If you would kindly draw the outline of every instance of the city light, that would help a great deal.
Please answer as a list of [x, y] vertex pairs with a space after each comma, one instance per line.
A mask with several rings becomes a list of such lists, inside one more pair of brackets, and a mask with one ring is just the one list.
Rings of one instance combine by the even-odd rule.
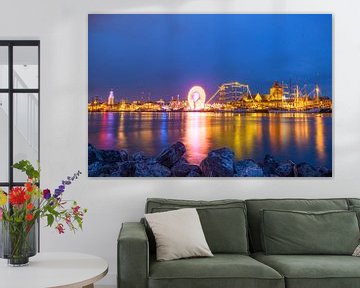
[[191, 111], [196, 111], [205, 109], [205, 106], [206, 94], [204, 90], [201, 86], [193, 86], [188, 93], [188, 103]]
[[[88, 104], [88, 111], [93, 112], [141, 112], [145, 111], [158, 112], [189, 112], [193, 111], [218, 112], [235, 112], [239, 113], [244, 112], [254, 113], [258, 112], [265, 113], [292, 112], [327, 113], [332, 113], [332, 99], [321, 94], [321, 88], [316, 84], [313, 90], [308, 90], [297, 85], [290, 87], [284, 83], [275, 82], [269, 89], [269, 94], [263, 94], [257, 93], [252, 95], [248, 85], [237, 82], [222, 83], [216, 92], [207, 98], [205, 91], [201, 86], [194, 86], [190, 89], [186, 98], [179, 95], [171, 97], [171, 100], [165, 100], [161, 97], [155, 97], [159, 100], [145, 100], [140, 97], [139, 100], [134, 100], [130, 102], [123, 98], [118, 102], [115, 101], [114, 91], [112, 90], [103, 102], [99, 97], [94, 97]], [[303, 86], [308, 88], [308, 85]]]
[[110, 105], [114, 105], [115, 104], [114, 101], [114, 94], [113, 90], [111, 90], [109, 95], [108, 98], [108, 103], [109, 107]]

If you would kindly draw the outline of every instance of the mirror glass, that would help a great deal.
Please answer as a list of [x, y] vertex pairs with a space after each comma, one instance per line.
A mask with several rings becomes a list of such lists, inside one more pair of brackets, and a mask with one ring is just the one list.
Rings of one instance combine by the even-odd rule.
[[[14, 163], [24, 159], [29, 160], [37, 168], [38, 152], [38, 138], [39, 134], [38, 109], [39, 107], [38, 94], [32, 93], [18, 93], [14, 94], [13, 125], [13, 151]], [[14, 168], [14, 182], [21, 182], [26, 181], [26, 175]]]
[[38, 73], [38, 61], [39, 63], [38, 54], [38, 47], [34, 46], [15, 46], [13, 49], [13, 75], [14, 79], [13, 88], [18, 89], [37, 89], [38, 87], [39, 76]]
[[8, 61], [8, 47], [4, 46], [0, 46], [0, 89], [4, 89], [8, 88], [8, 68], [9, 70]]
[[8, 174], [9, 156], [8, 158], [9, 152], [9, 133], [8, 102], [8, 94], [2, 93], [0, 93], [0, 182], [8, 182]]

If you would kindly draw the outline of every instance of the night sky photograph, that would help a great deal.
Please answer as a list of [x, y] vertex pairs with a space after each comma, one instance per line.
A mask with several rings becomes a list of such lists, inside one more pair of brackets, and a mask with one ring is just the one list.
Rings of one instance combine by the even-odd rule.
[[333, 162], [332, 151], [332, 113], [333, 109], [332, 78], [332, 14], [89, 14], [88, 19], [88, 129], [89, 177], [332, 177]]
[[89, 16], [89, 97], [107, 97], [110, 89], [114, 89], [116, 100], [123, 98], [136, 101], [144, 93], [155, 99], [161, 98], [167, 100], [178, 94], [184, 98], [192, 85], [201, 85], [209, 95], [215, 92], [221, 83], [235, 81], [248, 84], [252, 93], [267, 93], [274, 81], [291, 81], [302, 85], [320, 83], [324, 95], [332, 97], [332, 15], [328, 14], [282, 14], [209, 15], [200, 15], [196, 14], [186, 15], [117, 15], [95, 14]]

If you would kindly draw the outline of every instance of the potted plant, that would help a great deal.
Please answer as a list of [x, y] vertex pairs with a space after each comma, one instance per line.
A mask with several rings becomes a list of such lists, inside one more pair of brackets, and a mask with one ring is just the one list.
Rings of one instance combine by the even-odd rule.
[[35, 255], [37, 250], [36, 243], [36, 224], [40, 218], [46, 218], [47, 226], [54, 227], [60, 235], [65, 232], [66, 226], [71, 231], [82, 229], [83, 219], [86, 209], [82, 209], [75, 201], [68, 201], [63, 199], [63, 193], [68, 185], [69, 185], [80, 176], [81, 172], [79, 171], [72, 176], [62, 181], [60, 185], [53, 191], [49, 189], [41, 189], [38, 185], [40, 177], [40, 168], [35, 169], [29, 161], [23, 160], [13, 165], [13, 167], [27, 174], [28, 179], [23, 187], [11, 187], [10, 191], [6, 194], [0, 187], [0, 231], [1, 235], [0, 242], [0, 257], [8, 260], [8, 265], [15, 266], [27, 265], [30, 257]]

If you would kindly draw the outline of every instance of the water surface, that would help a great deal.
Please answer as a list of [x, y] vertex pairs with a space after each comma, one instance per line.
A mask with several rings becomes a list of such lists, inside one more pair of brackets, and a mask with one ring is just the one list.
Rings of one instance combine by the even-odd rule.
[[255, 113], [237, 114], [233, 113], [165, 112], [109, 112], [105, 113], [89, 112], [89, 142], [102, 149], [124, 149], [131, 153], [143, 150], [147, 156], [155, 156], [165, 148], [178, 141], [184, 142], [187, 150], [185, 156], [191, 163], [199, 164], [210, 150], [223, 147], [228, 147], [234, 150], [237, 159], [251, 158], [257, 161], [261, 161], [266, 153], [271, 154], [279, 160], [291, 160], [295, 162], [308, 162], [316, 166], [325, 166], [332, 169], [332, 119], [330, 114], [282, 113], [273, 114], [261, 113]]

